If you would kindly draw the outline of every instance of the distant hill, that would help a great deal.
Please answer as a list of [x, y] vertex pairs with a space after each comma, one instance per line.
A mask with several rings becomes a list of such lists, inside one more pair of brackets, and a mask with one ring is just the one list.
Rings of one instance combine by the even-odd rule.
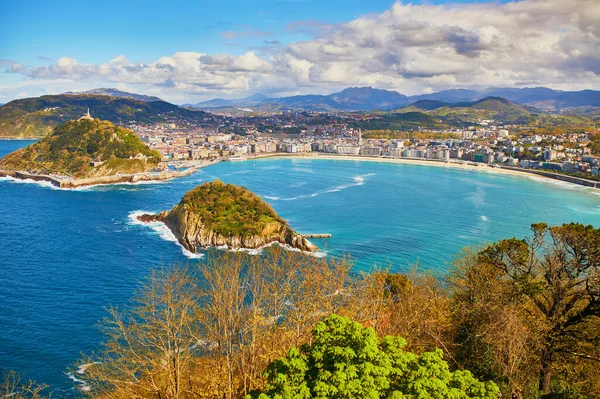
[[51, 133], [54, 127], [69, 120], [76, 119], [87, 112], [88, 107], [93, 117], [110, 121], [116, 124], [125, 124], [133, 122], [144, 123], [153, 123], [164, 122], [173, 118], [183, 118], [193, 121], [200, 121], [213, 116], [204, 112], [185, 109], [163, 101], [146, 102], [127, 98], [85, 94], [61, 94], [14, 100], [0, 107], [0, 137], [42, 137]]
[[[394, 91], [377, 89], [370, 87], [353, 87], [328, 95], [304, 95], [276, 98], [270, 98], [262, 95], [252, 96], [237, 100], [218, 99], [207, 101], [190, 106], [201, 109], [219, 108], [223, 110], [238, 108], [250, 108], [254, 111], [274, 112], [287, 109], [329, 112], [393, 110], [421, 101], [436, 101], [444, 103], [474, 102], [489, 97], [500, 97], [518, 104], [531, 106], [548, 111], [558, 111], [565, 109], [580, 107], [600, 107], [600, 91], [587, 90], [572, 92], [555, 90], [541, 87], [533, 88], [490, 88], [478, 91], [465, 89], [452, 89], [424, 95], [406, 96]], [[419, 104], [428, 108], [430, 105]], [[577, 113], [577, 108], [572, 111]]]
[[388, 129], [393, 130], [401, 130], [410, 131], [419, 130], [424, 128], [429, 129], [443, 129], [453, 127], [453, 125], [446, 122], [443, 118], [422, 112], [412, 111], [402, 112], [385, 113], [378, 118], [363, 122], [357, 123], [356, 126], [364, 129], [375, 130], [384, 130]]
[[270, 100], [270, 98], [261, 94], [256, 94], [240, 99], [235, 100], [221, 99], [214, 99], [196, 104], [183, 104], [189, 107], [202, 109], [223, 108], [246, 108], [255, 106], [260, 105]]
[[[57, 126], [51, 135], [29, 146], [16, 151], [0, 159], [0, 169], [5, 170], [25, 172], [33, 174], [58, 175], [80, 178], [108, 176], [123, 173], [128, 174], [142, 172], [156, 168], [161, 159], [160, 154], [148, 148], [131, 130], [116, 126], [110, 122], [97, 119], [87, 119], [83, 118]], [[97, 166], [92, 166], [91, 162], [97, 162]]]
[[256, 95], [237, 100], [216, 99], [196, 104], [192, 106], [201, 109], [241, 107], [252, 108], [258, 111], [265, 111], [270, 110], [274, 111], [288, 109], [330, 112], [345, 111], [366, 111], [378, 109], [387, 110], [393, 109], [409, 103], [407, 97], [397, 92], [366, 87], [360, 88], [356, 87], [347, 89], [328, 95], [302, 95], [279, 98], [271, 98], [261, 95]]
[[483, 120], [492, 120], [504, 123], [517, 124], [525, 124], [533, 122], [536, 118], [539, 112], [533, 108], [520, 105], [499, 97], [488, 97], [477, 101], [469, 102], [450, 103], [434, 100], [420, 100], [407, 106], [388, 112], [382, 112], [380, 117], [356, 124], [356, 127], [379, 130], [407, 130], [457, 128], [464, 127], [479, 123]]
[[463, 126], [466, 124], [472, 124], [478, 120], [485, 119], [493, 120], [505, 123], [518, 124], [524, 124], [532, 122], [539, 111], [533, 108], [524, 106], [503, 98], [497, 97], [487, 97], [480, 100], [469, 102], [463, 102], [451, 103], [434, 100], [420, 100], [406, 107], [393, 111], [398, 113], [419, 112], [423, 112], [431, 116], [441, 118], [443, 122], [451, 126]]
[[111, 88], [98, 88], [82, 92], [67, 92], [63, 94], [76, 95], [83, 94], [100, 95], [116, 97], [127, 98], [131, 98], [140, 101], [149, 102], [160, 101], [164, 101], [157, 97], [153, 96], [149, 96], [133, 93], [126, 92]]

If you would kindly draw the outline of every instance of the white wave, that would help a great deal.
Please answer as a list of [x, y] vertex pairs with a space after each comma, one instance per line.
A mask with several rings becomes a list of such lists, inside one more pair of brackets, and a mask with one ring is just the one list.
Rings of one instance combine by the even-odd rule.
[[59, 190], [60, 188], [47, 181], [39, 181], [31, 179], [20, 179], [14, 178], [10, 176], [2, 176], [4, 177], [0, 177], [0, 181], [5, 181], [18, 184], [33, 184], [37, 185], [41, 187], [48, 188], [56, 190]]
[[565, 189], [572, 191], [578, 191], [588, 193], [596, 196], [600, 196], [600, 189], [592, 187], [585, 186], [574, 183], [559, 180], [545, 177], [526, 174], [528, 175], [522, 176], [532, 180], [542, 183], [549, 184]]
[[316, 172], [312, 169], [308, 168], [297, 167], [293, 167], [292, 170], [298, 172], [306, 173], [310, 174], [314, 174]]
[[482, 221], [487, 221], [489, 220], [487, 216], [483, 215], [480, 216], [480, 217]]
[[89, 363], [80, 365], [77, 371], [77, 373], [82, 375], [85, 374], [85, 373], [89, 367], [95, 364], [100, 364], [100, 362], [93, 362]]
[[90, 391], [91, 388], [85, 381], [78, 378], [70, 372], [65, 373], [68, 377], [70, 379], [76, 383], [80, 385], [79, 388], [82, 391], [86, 391], [84, 392]]
[[265, 195], [262, 197], [264, 198], [276, 201], [281, 199], [280, 198], [280, 197], [275, 196], [271, 196]]
[[336, 186], [332, 188], [328, 189], [324, 191], [321, 191], [306, 195], [302, 195], [294, 197], [279, 199], [282, 200], [289, 201], [296, 200], [301, 198], [314, 197], [324, 194], [338, 192], [348, 188], [357, 186], [361, 186], [365, 184], [365, 178], [371, 176], [376, 175], [373, 173], [368, 174], [360, 175], [352, 177], [353, 183], [350, 183]]
[[107, 183], [96, 184], [72, 188], [58, 187], [48, 181], [39, 181], [31, 179], [19, 179], [9, 176], [0, 177], [0, 181], [5, 181], [20, 184], [34, 184], [44, 188], [49, 188], [54, 190], [75, 191], [93, 191], [99, 189], [110, 187], [127, 186], [149, 185], [154, 184], [164, 184], [168, 182], [168, 180], [143, 181], [133, 182]]
[[[158, 233], [160, 238], [164, 240], [176, 243], [182, 250], [185, 256], [193, 259], [202, 258], [204, 254], [196, 254], [189, 251], [181, 245], [173, 233], [164, 223], [158, 222], [143, 222], [138, 219], [138, 216], [145, 214], [154, 214], [150, 211], [136, 210], [137, 211], [130, 212], [128, 216], [131, 225], [140, 225], [148, 227]], [[216, 249], [225, 250], [233, 252], [245, 252], [251, 255], [259, 255], [264, 249], [274, 245], [279, 245], [288, 251], [299, 252], [303, 252], [300, 250], [292, 247], [288, 245], [277, 242], [273, 242], [257, 248], [247, 248], [233, 249], [223, 246], [215, 247]], [[305, 252], [318, 257], [326, 256], [326, 254], [319, 252], [312, 253], [310, 252]]]
[[138, 216], [145, 214], [152, 214], [155, 212], [148, 211], [136, 210], [128, 214], [129, 224], [134, 225], [140, 225], [144, 226], [149, 227], [154, 231], [159, 234], [159, 237], [164, 240], [176, 243], [181, 249], [183, 254], [187, 257], [191, 259], [195, 259], [202, 258], [204, 254], [193, 253], [181, 245], [173, 233], [164, 223], [160, 222], [143, 222], [138, 219]]

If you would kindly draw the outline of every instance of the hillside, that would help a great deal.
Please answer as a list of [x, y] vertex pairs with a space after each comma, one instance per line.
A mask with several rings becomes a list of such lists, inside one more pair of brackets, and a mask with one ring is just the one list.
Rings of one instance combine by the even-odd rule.
[[[67, 176], [73, 178], [80, 178], [97, 177], [144, 172], [156, 168], [161, 159], [160, 154], [147, 148], [132, 131], [115, 125], [108, 121], [85, 119], [81, 118], [58, 126], [51, 135], [34, 144], [14, 152], [0, 159], [0, 169], [4, 170], [24, 172], [37, 175], [50, 175]], [[97, 162], [97, 166], [92, 166], [91, 162]]]
[[51, 133], [54, 127], [60, 124], [77, 118], [86, 113], [88, 108], [94, 117], [117, 124], [125, 124], [133, 122], [142, 123], [151, 123], [164, 122], [171, 119], [183, 118], [192, 121], [199, 121], [214, 117], [204, 112], [188, 110], [163, 101], [157, 101], [147, 102], [126, 98], [96, 95], [78, 94], [61, 94], [14, 100], [0, 107], [0, 137], [42, 137]]
[[396, 112], [384, 114], [377, 118], [368, 121], [355, 124], [355, 127], [372, 130], [382, 130], [386, 129], [411, 131], [418, 130], [425, 128], [438, 129], [444, 129], [450, 127], [443, 119], [423, 112], [413, 111], [407, 111], [405, 112]]
[[157, 215], [143, 215], [138, 218], [142, 221], [159, 221], [166, 224], [185, 248], [192, 252], [196, 252], [198, 247], [216, 247], [225, 246], [232, 249], [247, 248], [259, 248], [274, 242], [285, 244], [304, 251], [314, 251], [318, 249], [290, 228], [286, 221], [279, 217], [272, 207], [246, 188], [224, 183], [218, 180], [205, 183], [186, 193], [179, 203], [169, 211], [162, 212]]
[[468, 124], [476, 123], [481, 120], [493, 120], [504, 123], [517, 124], [525, 124], [530, 123], [535, 120], [535, 117], [540, 111], [514, 103], [506, 99], [497, 97], [488, 97], [477, 101], [452, 103], [433, 100], [420, 100], [406, 107], [392, 111], [395, 113], [422, 113], [441, 120], [446, 125], [459, 127]]

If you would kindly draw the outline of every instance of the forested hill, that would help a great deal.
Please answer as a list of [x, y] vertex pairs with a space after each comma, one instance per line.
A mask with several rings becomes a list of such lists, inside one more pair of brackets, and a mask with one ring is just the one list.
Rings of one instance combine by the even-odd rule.
[[127, 98], [98, 95], [80, 94], [82, 95], [65, 94], [61, 95], [48, 95], [39, 97], [14, 100], [0, 107], [0, 137], [42, 137], [50, 134], [55, 126], [70, 120], [76, 119], [85, 114], [89, 107], [92, 117], [110, 121], [115, 124], [127, 124], [131, 122], [146, 123], [166, 122], [175, 119], [184, 119], [188, 121], [204, 121], [214, 119], [212, 115], [202, 111], [196, 111], [185, 109], [164, 101], [156, 101], [148, 102]]
[[82, 118], [57, 126], [52, 134], [36, 143], [16, 151], [0, 159], [0, 169], [38, 174], [58, 175], [73, 178], [101, 177], [122, 173], [127, 174], [143, 172], [156, 168], [161, 158], [159, 153], [148, 148], [131, 130], [117, 126], [108, 121]]

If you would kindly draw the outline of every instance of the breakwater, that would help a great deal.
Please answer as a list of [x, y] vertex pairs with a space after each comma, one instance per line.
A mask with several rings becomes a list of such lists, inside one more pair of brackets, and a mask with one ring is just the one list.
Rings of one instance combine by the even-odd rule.
[[596, 181], [588, 179], [557, 173], [541, 170], [531, 169], [527, 169], [515, 167], [504, 166], [500, 169], [504, 169], [518, 172], [531, 174], [541, 176], [558, 180], [588, 187], [596, 188], [600, 188], [600, 181]]
[[45, 181], [50, 183], [57, 187], [70, 189], [96, 185], [127, 183], [134, 183], [144, 181], [155, 181], [168, 180], [191, 175], [197, 171], [200, 167], [191, 167], [181, 171], [172, 171], [150, 172], [97, 177], [78, 179], [66, 179], [48, 175], [29, 174], [25, 172], [0, 170], [0, 177], [10, 177], [22, 180]]

